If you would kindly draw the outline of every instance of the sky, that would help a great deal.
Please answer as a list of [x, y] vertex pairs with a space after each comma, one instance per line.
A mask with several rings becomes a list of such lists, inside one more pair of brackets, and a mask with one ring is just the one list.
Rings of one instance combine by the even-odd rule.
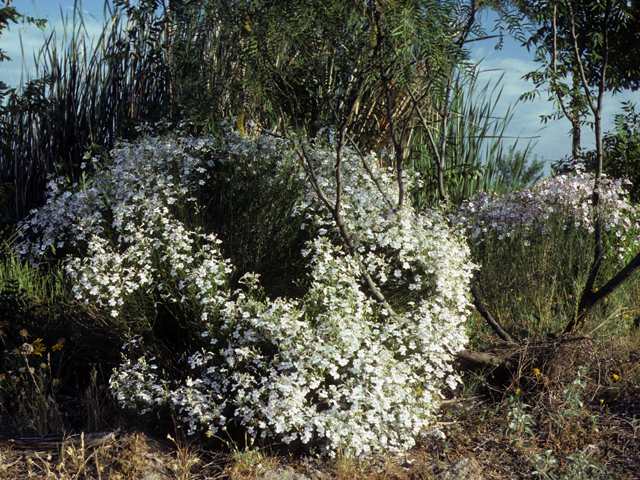
[[[571, 150], [570, 123], [565, 119], [549, 122], [546, 126], [541, 123], [540, 116], [554, 113], [554, 107], [543, 91], [540, 99], [530, 102], [516, 103], [521, 94], [533, 90], [533, 85], [521, 79], [525, 73], [535, 70], [539, 66], [533, 60], [533, 53], [506, 36], [502, 50], [495, 50], [496, 39], [474, 42], [471, 48], [472, 59], [480, 64], [479, 83], [489, 82], [493, 86], [504, 73], [501, 86], [503, 90], [497, 109], [498, 115], [504, 115], [510, 105], [516, 110], [506, 133], [509, 137], [521, 137], [517, 148], [522, 148], [530, 141], [535, 143], [532, 153], [542, 159], [554, 161], [569, 155]], [[64, 31], [60, 13], [72, 16], [75, 0], [14, 0], [13, 5], [20, 13], [47, 19], [48, 24], [44, 33], [34, 26], [24, 25], [11, 25], [9, 31], [5, 29], [0, 40], [0, 47], [13, 60], [0, 63], [0, 80], [15, 87], [20, 80], [23, 66], [23, 49], [27, 60], [27, 68], [33, 72], [33, 53], [38, 51], [53, 28], [60, 32]], [[104, 0], [85, 0], [81, 3], [86, 30], [89, 36], [99, 36], [104, 22]], [[640, 92], [624, 92], [613, 97], [609, 95], [605, 98], [603, 113], [603, 133], [613, 129], [614, 115], [620, 112], [620, 101], [640, 102]], [[595, 149], [592, 131], [586, 126], [582, 133], [582, 150]], [[481, 20], [488, 33], [492, 30], [495, 17], [483, 15]], [[515, 139], [504, 139], [506, 145], [512, 144]], [[548, 164], [544, 171], [550, 172]], [[526, 137], [540, 137], [530, 139]]]

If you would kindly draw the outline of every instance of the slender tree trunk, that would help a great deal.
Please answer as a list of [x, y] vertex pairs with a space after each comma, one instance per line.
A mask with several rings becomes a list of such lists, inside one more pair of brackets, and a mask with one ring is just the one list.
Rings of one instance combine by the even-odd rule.
[[580, 327], [584, 321], [586, 308], [594, 294], [593, 289], [602, 259], [602, 229], [600, 209], [599, 205], [603, 156], [602, 143], [601, 121], [603, 100], [606, 87], [609, 49], [608, 34], [610, 10], [610, 3], [607, 2], [604, 18], [603, 52], [602, 65], [598, 82], [598, 94], [595, 104], [592, 98], [592, 94], [585, 74], [584, 67], [578, 46], [578, 39], [575, 30], [575, 20], [570, 0], [565, 1], [570, 14], [571, 35], [574, 54], [583, 89], [589, 106], [594, 116], [594, 129], [596, 144], [596, 168], [592, 204], [595, 215], [594, 228], [595, 242], [594, 257], [590, 272], [578, 309], [578, 316], [583, 321], [574, 323], [568, 331], [576, 327]]
[[397, 208], [402, 209], [404, 198], [403, 165], [403, 151], [401, 141], [395, 129], [395, 125], [393, 111], [394, 106], [391, 97], [389, 81], [386, 72], [385, 66], [382, 61], [382, 54], [383, 42], [385, 38], [381, 23], [381, 15], [375, 2], [373, 2], [374, 14], [377, 38], [376, 53], [380, 63], [380, 74], [386, 101], [386, 106], [391, 138], [393, 144], [396, 163], [396, 171], [398, 187], [398, 195]]
[[581, 161], [581, 124], [580, 120], [581, 116], [581, 111], [579, 99], [580, 97], [580, 86], [579, 79], [575, 74], [573, 77], [573, 86], [570, 105], [571, 117], [568, 117], [572, 125], [572, 158], [575, 165]]
[[640, 253], [638, 253], [624, 268], [605, 285], [594, 294], [588, 298], [582, 311], [577, 319], [571, 321], [566, 327], [564, 333], [569, 334], [577, 327], [582, 325], [590, 311], [598, 305], [614, 292], [632, 276], [636, 272], [640, 269]]

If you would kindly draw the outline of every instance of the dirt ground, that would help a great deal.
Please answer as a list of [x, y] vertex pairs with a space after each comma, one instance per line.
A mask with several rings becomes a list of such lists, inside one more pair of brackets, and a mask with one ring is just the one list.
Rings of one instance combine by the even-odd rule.
[[[533, 479], [534, 464], [527, 460], [534, 453], [552, 449], [557, 454], [568, 456], [578, 450], [589, 451], [591, 462], [607, 468], [612, 477], [598, 476], [594, 470], [583, 478], [605, 478], [640, 479], [640, 430], [635, 421], [616, 414], [599, 414], [596, 428], [590, 433], [579, 429], [562, 441], [547, 432], [553, 431], [542, 424], [534, 444], [513, 444], [513, 438], [504, 435], [505, 419], [500, 405], [489, 405], [486, 400], [476, 400], [445, 404], [441, 417], [461, 419], [444, 422], [445, 440], [427, 436], [421, 445], [402, 455], [390, 455], [365, 461], [342, 458], [319, 460], [273, 450], [244, 449], [231, 451], [197, 443], [177, 440], [172, 437], [158, 437], [149, 432], [133, 430], [102, 433], [106, 440], [98, 445], [90, 445], [91, 440], [101, 435], [87, 436], [84, 447], [77, 436], [62, 441], [51, 437], [5, 440], [0, 449], [0, 478], [20, 480], [30, 478], [71, 479], [141, 479], [148, 480], [171, 479], [238, 479], [271, 478], [268, 473], [283, 467], [312, 480], [344, 479], [431, 479], [462, 458], [473, 458], [480, 464], [483, 479]], [[566, 461], [564, 468], [561, 461], [558, 473], [568, 479], [566, 467], [572, 462]]]
[[[176, 428], [149, 424], [133, 428], [125, 421], [115, 422], [122, 427], [67, 437], [4, 437], [0, 439], [0, 479], [19, 480], [28, 478], [122, 480], [196, 479], [265, 480], [282, 479], [272, 472], [284, 468], [299, 475], [290, 480], [351, 480], [364, 479], [387, 480], [432, 479], [461, 459], [471, 458], [479, 462], [482, 478], [499, 480], [537, 478], [532, 472], [546, 468], [559, 479], [640, 479], [640, 356], [640, 347], [622, 349], [615, 344], [606, 355], [597, 355], [584, 344], [571, 343], [564, 346], [549, 342], [510, 351], [493, 350], [492, 354], [509, 355], [517, 361], [518, 371], [475, 369], [461, 364], [457, 367], [463, 376], [465, 388], [443, 401], [437, 420], [445, 439], [432, 435], [425, 436], [419, 445], [403, 455], [387, 455], [365, 460], [338, 456], [333, 459], [310, 458], [275, 446], [258, 448], [205, 438], [185, 439]], [[583, 379], [579, 400], [571, 403], [572, 390], [577, 388], [576, 372], [589, 361], [591, 366]]]

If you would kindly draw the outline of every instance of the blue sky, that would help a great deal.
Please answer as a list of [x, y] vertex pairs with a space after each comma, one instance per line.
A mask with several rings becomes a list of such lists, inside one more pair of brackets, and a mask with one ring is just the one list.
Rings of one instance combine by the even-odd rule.
[[[503, 91], [498, 108], [498, 114], [505, 112], [510, 104], [514, 104], [522, 93], [533, 90], [533, 86], [521, 79], [524, 74], [537, 68], [533, 55], [513, 40], [506, 38], [503, 49], [495, 51], [496, 40], [487, 40], [474, 43], [472, 49], [472, 59], [480, 63], [480, 82], [496, 82], [503, 73]], [[571, 149], [570, 124], [566, 119], [548, 123], [545, 127], [540, 121], [540, 115], [553, 113], [554, 107], [542, 93], [542, 97], [536, 101], [516, 104], [514, 115], [507, 132], [507, 136], [537, 137], [533, 153], [546, 160], [555, 160], [570, 154]], [[21, 25], [11, 25], [9, 31], [5, 30], [0, 40], [0, 46], [14, 61], [0, 63], [0, 80], [15, 87], [19, 81], [22, 70], [21, 36], [28, 67], [32, 67], [33, 52], [37, 52], [44, 42], [45, 33], [33, 26]], [[48, 20], [47, 32], [54, 28], [62, 32], [61, 13], [71, 15], [74, 7], [74, 0], [14, 0], [13, 4], [19, 12]], [[83, 0], [82, 7], [87, 34], [96, 36], [102, 31], [104, 0]], [[604, 101], [603, 126], [604, 133], [612, 128], [614, 115], [619, 112], [620, 102], [626, 100], [640, 103], [640, 92], [624, 92], [614, 97], [608, 96]], [[594, 149], [593, 133], [586, 126], [582, 134], [582, 149]], [[493, 27], [493, 18], [482, 17], [487, 32]], [[522, 139], [518, 145], [524, 147], [528, 140]], [[509, 144], [515, 140], [507, 139], [504, 143]]]

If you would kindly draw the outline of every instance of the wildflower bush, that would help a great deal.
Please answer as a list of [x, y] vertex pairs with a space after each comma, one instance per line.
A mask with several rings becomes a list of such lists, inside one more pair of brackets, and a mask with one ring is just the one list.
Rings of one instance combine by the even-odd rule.
[[[553, 333], [564, 327], [575, 313], [593, 260], [594, 243], [593, 234], [594, 213], [591, 203], [594, 180], [592, 175], [578, 170], [553, 178], [545, 178], [528, 189], [503, 195], [485, 193], [477, 194], [462, 204], [452, 217], [452, 223], [469, 237], [473, 260], [481, 266], [476, 275], [479, 290], [489, 307], [501, 320], [506, 328], [521, 338]], [[600, 200], [603, 231], [603, 260], [596, 283], [601, 286], [637, 253], [640, 234], [640, 209], [630, 204], [623, 188], [626, 180], [602, 178]], [[623, 297], [638, 281], [634, 280], [624, 285], [615, 295]]]
[[[462, 204], [453, 221], [464, 228], [471, 238], [477, 241], [481, 239], [484, 233], [494, 231], [498, 233], [498, 241], [515, 235], [521, 238], [526, 246], [530, 236], [539, 235], [549, 235], [552, 231], [552, 219], [560, 217], [564, 223], [562, 229], [581, 228], [590, 234], [594, 232], [594, 214], [592, 206], [592, 200], [594, 180], [593, 174], [583, 172], [579, 164], [575, 171], [552, 178], [544, 178], [529, 189], [502, 195], [483, 193], [474, 196]], [[600, 189], [600, 212], [607, 245], [610, 249], [608, 254], [610, 267], [615, 268], [621, 267], [635, 255], [639, 246], [640, 218], [640, 209], [628, 202], [628, 195], [623, 186], [631, 183], [623, 178], [611, 180], [603, 176]]]
[[[403, 450], [411, 447], [419, 436], [431, 428], [442, 387], [459, 384], [449, 360], [467, 341], [464, 325], [470, 308], [466, 293], [473, 268], [465, 242], [450, 230], [444, 217], [436, 211], [418, 213], [409, 206], [394, 208], [397, 187], [392, 173], [372, 168], [373, 178], [363, 166], [363, 160], [347, 149], [343, 153], [343, 215], [356, 241], [359, 258], [394, 306], [391, 313], [372, 300], [362, 282], [359, 261], [347, 252], [335, 224], [309, 187], [289, 214], [309, 237], [302, 254], [306, 259], [308, 289], [299, 298], [268, 298], [255, 273], [245, 273], [237, 290], [230, 286], [233, 267], [223, 256], [217, 235], [200, 227], [208, 224], [203, 192], [221, 157], [230, 158], [245, 170], [257, 167], [256, 158], [277, 167], [263, 181], [275, 184], [288, 182], [299, 161], [286, 141], [264, 136], [243, 136], [227, 127], [221, 138], [145, 137], [134, 143], [123, 144], [111, 153], [111, 164], [94, 163], [95, 175], [84, 185], [66, 185], [52, 180], [48, 203], [24, 222], [22, 253], [36, 260], [55, 251], [63, 256], [76, 298], [130, 329], [125, 358], [111, 379], [111, 388], [121, 405], [141, 412], [171, 410], [189, 426], [189, 433], [213, 434], [228, 426], [244, 426], [253, 439], [282, 441], [321, 454], [334, 454], [339, 450], [360, 456], [377, 450]], [[186, 358], [190, 371], [177, 376], [163, 356], [150, 354], [144, 326], [160, 316], [160, 305], [167, 305], [186, 330], [200, 338], [191, 342]], [[329, 140], [317, 143], [310, 149], [320, 186], [335, 196], [335, 157]]]
[[8, 430], [32, 433], [47, 433], [60, 426], [61, 418], [56, 408], [54, 398], [61, 385], [61, 373], [66, 341], [62, 334], [59, 308], [49, 304], [32, 291], [21, 290], [17, 279], [7, 278], [11, 272], [4, 271], [0, 291], [0, 344], [2, 348], [0, 355], [0, 428], [4, 433]]

